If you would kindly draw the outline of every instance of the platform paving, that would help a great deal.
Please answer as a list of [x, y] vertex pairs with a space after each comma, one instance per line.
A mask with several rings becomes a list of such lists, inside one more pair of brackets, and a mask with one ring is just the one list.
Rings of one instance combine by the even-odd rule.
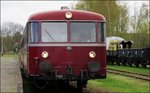
[[13, 93], [11, 92], [16, 93], [21, 93], [23, 92], [22, 85], [22, 79], [21, 74], [19, 68], [17, 57], [1, 57], [1, 83], [0, 81], [1, 85], [0, 93], [11, 93], [9, 92]]

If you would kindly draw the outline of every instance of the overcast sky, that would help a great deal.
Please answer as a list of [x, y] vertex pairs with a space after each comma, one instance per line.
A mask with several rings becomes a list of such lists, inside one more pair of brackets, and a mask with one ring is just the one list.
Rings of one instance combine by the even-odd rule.
[[28, 17], [34, 13], [35, 13], [43, 11], [56, 10], [60, 10], [61, 8], [61, 6], [71, 6], [71, 4], [76, 2], [78, 1], [1, 1], [1, 24], [4, 24], [2, 23], [10, 21], [15, 22], [21, 24], [22, 24], [24, 27], [28, 19]]
[[[28, 18], [31, 14], [43, 11], [54, 10], [58, 10], [62, 7], [60, 6], [71, 6], [71, 4], [73, 4], [77, 3], [77, 0], [73, 1], [1, 1], [1, 24], [3, 24], [5, 22], [9, 22], [9, 21], [21, 24], [24, 26], [25, 26], [26, 22], [27, 22]], [[143, 1], [122, 1], [128, 3], [130, 9], [130, 13], [132, 16], [133, 12], [133, 9], [136, 5], [136, 7], [140, 7], [141, 3], [141, 2], [145, 2]], [[144, 3], [148, 3], [148, 1], [147, 1]]]

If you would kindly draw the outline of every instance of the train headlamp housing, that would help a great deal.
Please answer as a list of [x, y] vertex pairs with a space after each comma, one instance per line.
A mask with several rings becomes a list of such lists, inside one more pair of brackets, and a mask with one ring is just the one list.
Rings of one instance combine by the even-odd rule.
[[90, 59], [91, 58], [95, 58], [96, 57], [96, 53], [94, 51], [90, 51], [89, 54]]
[[47, 51], [43, 51], [41, 54], [41, 55], [43, 58], [47, 58], [49, 55]]
[[72, 18], [72, 13], [70, 12], [66, 12], [65, 17], [68, 19]]

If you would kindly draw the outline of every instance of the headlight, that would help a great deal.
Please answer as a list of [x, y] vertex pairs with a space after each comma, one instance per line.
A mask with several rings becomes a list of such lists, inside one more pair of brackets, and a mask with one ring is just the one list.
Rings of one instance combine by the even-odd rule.
[[91, 51], [89, 54], [90, 59], [91, 58], [95, 58], [96, 54], [94, 51]]
[[68, 19], [72, 18], [72, 13], [71, 12], [67, 12], [65, 15], [66, 18]]
[[47, 58], [48, 56], [48, 52], [47, 51], [43, 51], [41, 55], [43, 58]]

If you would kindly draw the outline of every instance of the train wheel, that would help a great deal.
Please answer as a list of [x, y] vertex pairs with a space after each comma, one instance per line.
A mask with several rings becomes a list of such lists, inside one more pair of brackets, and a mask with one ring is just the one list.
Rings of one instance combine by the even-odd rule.
[[54, 85], [62, 87], [60, 86], [63, 86], [67, 89], [69, 85], [69, 81], [61, 80], [56, 80]]
[[[47, 87], [48, 84], [49, 86], [49, 81], [48, 81], [46, 76], [41, 75], [37, 77], [35, 76], [33, 79], [33, 83], [35, 86], [36, 87], [39, 89], [43, 89]], [[50, 86], [51, 86], [51, 85], [50, 84]]]
[[48, 86], [48, 81], [42, 80], [34, 80], [34, 83], [33, 83], [35, 86], [36, 87], [39, 89], [43, 89], [46, 88], [47, 84]]
[[49, 80], [47, 84], [47, 86], [51, 88], [56, 87], [54, 86], [55, 84], [54, 80]]
[[87, 80], [84, 80], [83, 83], [83, 87], [86, 88], [87, 86], [86, 87], [87, 83]]
[[77, 87], [78, 91], [82, 91], [83, 85], [83, 81], [79, 80], [77, 82]]
[[28, 80], [29, 80], [29, 76], [28, 78], [26, 71], [22, 68], [20, 68], [21, 74], [23, 79]]

